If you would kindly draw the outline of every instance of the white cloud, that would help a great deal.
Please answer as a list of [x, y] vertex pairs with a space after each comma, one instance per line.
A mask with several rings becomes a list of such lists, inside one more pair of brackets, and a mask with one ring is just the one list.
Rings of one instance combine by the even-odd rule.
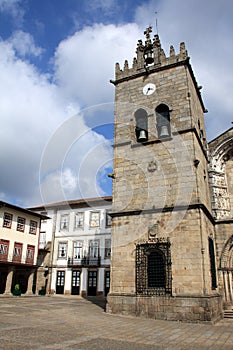
[[[55, 66], [59, 77], [59, 85], [51, 83], [51, 77], [45, 74], [40, 74], [34, 66], [16, 56], [16, 47], [23, 54], [28, 53], [28, 43], [33, 43], [32, 37], [21, 33], [24, 40], [20, 47], [16, 45], [16, 41], [12, 39], [6, 42], [0, 42], [0, 68], [2, 84], [0, 90], [0, 113], [2, 117], [2, 127], [0, 131], [1, 148], [5, 147], [5, 152], [0, 159], [1, 163], [6, 165], [2, 171], [1, 185], [9, 195], [21, 198], [24, 205], [31, 205], [36, 204], [40, 201], [38, 184], [40, 165], [40, 159], [44, 146], [55, 138], [55, 142], [48, 162], [49, 168], [43, 169], [41, 183], [42, 187], [47, 190], [46, 202], [51, 201], [55, 195], [61, 194], [67, 198], [77, 197], [83, 194], [87, 196], [94, 196], [103, 192], [100, 187], [98, 171], [102, 166], [103, 170], [112, 158], [112, 149], [110, 144], [105, 144], [105, 138], [89, 130], [112, 122], [113, 110], [112, 102], [110, 112], [101, 101], [113, 101], [113, 87], [109, 82], [109, 78], [114, 78], [114, 67], [117, 58], [130, 56], [131, 60], [135, 45], [137, 26], [133, 25], [128, 25], [120, 27], [97, 25], [92, 28], [88, 27], [60, 44], [56, 54]], [[87, 104], [91, 106], [95, 103], [100, 103], [100, 109], [93, 107], [85, 112], [85, 121], [79, 116], [69, 129], [65, 126], [70, 124], [68, 116], [79, 110], [78, 103]], [[81, 163], [82, 179], [78, 178], [78, 187], [72, 187], [76, 178], [70, 175], [77, 175]], [[132, 36], [132, 51], [127, 43], [127, 33]], [[54, 189], [59, 183], [62, 191]], [[98, 50], [94, 49], [93, 42], [97, 43]], [[35, 44], [31, 52], [37, 53]], [[76, 154], [72, 153], [68, 149], [76, 149]], [[58, 182], [61, 173], [63, 182]], [[85, 52], [79, 53], [84, 46]], [[77, 147], [73, 146], [72, 142], [77, 143]], [[62, 169], [69, 169], [70, 173]], [[99, 141], [105, 145], [100, 146]]]
[[0, 99], [0, 113], [1, 117], [0, 140], [0, 146], [2, 151], [0, 154], [0, 161], [2, 165], [1, 172], [1, 182], [0, 187], [2, 192], [7, 193], [9, 198], [20, 198], [23, 203], [32, 204], [29, 202], [35, 200], [39, 201], [39, 189], [38, 185], [39, 177], [39, 166], [41, 154], [46, 141], [53, 130], [60, 122], [66, 118], [65, 111], [65, 107], [60, 103], [59, 92], [55, 85], [50, 83], [47, 75], [39, 74], [35, 67], [17, 57], [12, 45], [8, 42], [1, 41], [0, 44], [0, 70], [1, 74]]
[[71, 169], [67, 168], [68, 169], [64, 169], [62, 176], [62, 186], [65, 191], [67, 190], [68, 192], [73, 193], [77, 186], [77, 179], [75, 175], [72, 171]]
[[123, 60], [128, 58], [131, 64], [133, 60], [134, 54], [139, 33], [139, 27], [135, 24], [129, 24], [120, 26], [96, 24], [92, 27], [86, 27], [81, 31], [61, 42], [57, 49], [55, 56], [56, 76], [57, 81], [64, 94], [75, 100], [78, 99], [82, 105], [91, 106], [97, 103], [108, 102], [113, 101], [113, 95], [114, 89], [109, 80], [114, 78], [114, 74], [115, 63]]
[[42, 55], [43, 49], [35, 45], [34, 39], [31, 34], [18, 30], [19, 31], [14, 32], [10, 39], [9, 38], [9, 42], [16, 51], [20, 56], [25, 56], [29, 55], [38, 56]]
[[[44, 151], [40, 168], [40, 185], [42, 197], [45, 203], [49, 203], [60, 200], [66, 200], [70, 198], [81, 198], [96, 197], [103, 194], [100, 185], [101, 179], [98, 179], [99, 169], [103, 167], [107, 168], [106, 164], [112, 161], [112, 149], [110, 141], [108, 141], [101, 135], [96, 132], [85, 124], [85, 111], [68, 119], [59, 127], [49, 141]], [[104, 121], [94, 120], [92, 126], [101, 126]], [[99, 112], [95, 109], [96, 115]]]
[[73, 173], [72, 169], [67, 168], [63, 170], [57, 170], [46, 176], [42, 184], [41, 183], [41, 188], [43, 203], [47, 204], [50, 203], [68, 199], [75, 193], [77, 193], [77, 176]]

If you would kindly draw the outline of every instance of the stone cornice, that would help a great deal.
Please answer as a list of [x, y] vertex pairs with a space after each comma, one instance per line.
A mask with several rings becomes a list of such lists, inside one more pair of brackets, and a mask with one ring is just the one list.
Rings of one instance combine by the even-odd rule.
[[122, 211], [116, 212], [112, 212], [108, 213], [112, 218], [116, 217], [133, 216], [143, 214], [162, 213], [176, 211], [183, 211], [190, 210], [201, 209], [208, 218], [212, 223], [212, 224], [216, 224], [212, 214], [204, 204], [196, 203], [195, 204], [185, 205], [175, 206], [163, 207], [147, 209], [137, 210]]

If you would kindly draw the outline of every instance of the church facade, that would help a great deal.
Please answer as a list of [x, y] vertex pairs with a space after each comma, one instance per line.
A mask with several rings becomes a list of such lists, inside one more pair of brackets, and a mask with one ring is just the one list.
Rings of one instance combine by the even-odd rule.
[[107, 312], [127, 314], [163, 319], [200, 322], [205, 321], [214, 322], [222, 317], [224, 308], [231, 307], [233, 300], [232, 291], [233, 201], [233, 172], [232, 168], [233, 146], [233, 129], [229, 130], [208, 144], [206, 138], [204, 115], [206, 111], [189, 59], [185, 44], [181, 42], [178, 54], [171, 45], [169, 58], [163, 52], [158, 35], [151, 39], [152, 28], [145, 30], [145, 41], [139, 40], [132, 66], [131, 68], [126, 60], [123, 69], [116, 63], [115, 80], [111, 82], [115, 85], [114, 140], [114, 167], [113, 171], [112, 228], [111, 283], [107, 307]]

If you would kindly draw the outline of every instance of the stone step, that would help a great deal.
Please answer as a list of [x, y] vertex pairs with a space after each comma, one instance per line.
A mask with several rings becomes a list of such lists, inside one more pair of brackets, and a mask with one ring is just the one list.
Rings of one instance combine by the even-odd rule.
[[224, 318], [229, 318], [233, 319], [233, 310], [225, 310], [224, 313]]

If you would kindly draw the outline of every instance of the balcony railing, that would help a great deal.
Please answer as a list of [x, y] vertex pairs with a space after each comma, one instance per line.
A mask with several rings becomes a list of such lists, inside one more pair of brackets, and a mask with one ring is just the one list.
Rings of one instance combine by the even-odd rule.
[[73, 267], [77, 266], [81, 267], [96, 266], [100, 266], [101, 262], [101, 258], [100, 256], [96, 257], [91, 257], [87, 256], [87, 257], [80, 258], [68, 257], [68, 267]]

